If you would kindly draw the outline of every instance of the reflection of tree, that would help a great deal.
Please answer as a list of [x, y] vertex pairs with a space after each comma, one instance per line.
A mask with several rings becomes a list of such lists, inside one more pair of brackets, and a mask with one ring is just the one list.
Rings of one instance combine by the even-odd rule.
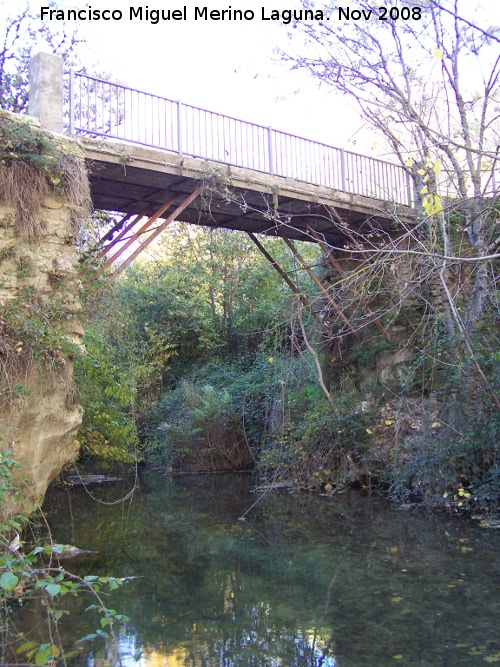
[[196, 632], [192, 638], [193, 646], [183, 662], [188, 667], [332, 667], [336, 664], [330, 653], [329, 641], [319, 642], [317, 638], [318, 633], [326, 637], [327, 633], [309, 632], [293, 626], [285, 628], [270, 623], [268, 618], [270, 609], [263, 603], [249, 610], [245, 628], [240, 627], [224, 631], [219, 624], [204, 628], [200, 637]]

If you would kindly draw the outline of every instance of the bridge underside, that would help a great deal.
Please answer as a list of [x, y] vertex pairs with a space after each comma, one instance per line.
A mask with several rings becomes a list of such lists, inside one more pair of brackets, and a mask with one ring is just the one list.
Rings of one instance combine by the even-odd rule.
[[152, 214], [176, 194], [175, 202], [160, 217], [165, 218], [194, 191], [201, 181], [224, 188], [227, 184], [231, 193], [230, 201], [218, 195], [198, 197], [184, 209], [177, 219], [189, 223], [281, 236], [296, 240], [313, 240], [308, 227], [320, 234], [329, 245], [339, 248], [373, 232], [394, 230], [396, 219], [410, 225], [414, 220], [414, 211], [407, 207], [255, 171], [151, 149], [114, 142], [81, 138], [89, 170], [93, 203], [96, 209], [134, 214], [147, 213]]

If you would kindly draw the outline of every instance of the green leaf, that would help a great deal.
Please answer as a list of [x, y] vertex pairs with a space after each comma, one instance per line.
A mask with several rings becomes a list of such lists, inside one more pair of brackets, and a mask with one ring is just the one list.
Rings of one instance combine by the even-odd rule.
[[35, 648], [39, 647], [37, 643], [32, 641], [27, 641], [29, 642], [24, 642], [23, 644], [16, 648], [16, 654], [26, 653], [26, 652], [30, 651], [34, 648]]
[[51, 660], [52, 655], [50, 649], [51, 648], [47, 648], [43, 650], [39, 649], [35, 655], [35, 665], [44, 665], [48, 664], [49, 660]]
[[4, 572], [0, 577], [0, 587], [7, 592], [11, 592], [17, 585], [19, 581], [18, 577], [10, 572]]
[[45, 589], [49, 594], [52, 598], [58, 594], [60, 593], [62, 587], [58, 584], [46, 584]]
[[81, 643], [95, 639], [98, 635], [94, 633], [91, 633], [79, 639], [74, 643], [78, 644]]
[[123, 614], [116, 614], [115, 617], [116, 620], [123, 622], [127, 622], [130, 620], [129, 617]]

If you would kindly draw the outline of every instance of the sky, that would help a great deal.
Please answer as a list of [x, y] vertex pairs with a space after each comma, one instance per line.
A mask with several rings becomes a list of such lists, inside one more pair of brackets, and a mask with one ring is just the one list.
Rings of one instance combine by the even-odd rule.
[[[294, 29], [277, 21], [261, 21], [262, 0], [236, 0], [231, 7], [254, 9], [254, 21], [194, 21], [194, 6], [205, 6], [197, 0], [183, 0], [187, 7], [187, 21], [164, 21], [154, 25], [146, 21], [129, 21], [128, 16], [129, 7], [178, 8], [185, 5], [174, 2], [153, 2], [141, 5], [129, 0], [95, 0], [89, 3], [92, 9], [121, 8], [124, 18], [119, 22], [85, 21], [78, 24], [87, 44], [82, 48], [82, 60], [93, 65], [95, 69], [126, 85], [246, 120], [269, 126], [319, 141], [355, 150], [359, 139], [355, 134], [360, 124], [354, 108], [345, 100], [339, 100], [331, 90], [319, 90], [316, 82], [304, 72], [291, 72], [289, 66], [279, 61], [275, 49], [288, 44], [288, 34], [295, 36]], [[77, 4], [62, 0], [57, 7], [73, 7]], [[212, 3], [209, 8], [229, 8], [230, 4]]]
[[[194, 21], [194, 8], [206, 6], [201, 0], [181, 0], [186, 6], [187, 20], [151, 22], [128, 19], [130, 6], [154, 9], [180, 9], [185, 5], [173, 0], [146, 4], [135, 3], [131, 0], [95, 0], [87, 5], [69, 0], [55, 0], [58, 8], [90, 7], [94, 10], [119, 9], [124, 13], [121, 21], [79, 21], [79, 28], [86, 41], [81, 50], [81, 59], [87, 64], [87, 70], [106, 74], [110, 80], [187, 103], [368, 155], [380, 156], [381, 146], [365, 128], [352, 101], [339, 96], [326, 86], [319, 87], [317, 82], [304, 71], [291, 71], [288, 65], [280, 61], [276, 48], [300, 51], [302, 47], [300, 32], [278, 21], [262, 20], [262, 6], [267, 17], [278, 4], [264, 0], [234, 0], [233, 5], [218, 3], [206, 4], [211, 9], [251, 9], [256, 13], [253, 21]], [[468, 1], [467, 6], [478, 9], [486, 25], [500, 24], [500, 2], [496, 0]], [[39, 12], [43, 2], [30, 1], [33, 9]], [[402, 7], [405, 2], [392, 0], [386, 5]], [[347, 2], [341, 6], [356, 8], [356, 2]], [[298, 8], [298, 3], [289, 3], [287, 7]], [[376, 2], [373, 7], [379, 7], [384, 2]]]

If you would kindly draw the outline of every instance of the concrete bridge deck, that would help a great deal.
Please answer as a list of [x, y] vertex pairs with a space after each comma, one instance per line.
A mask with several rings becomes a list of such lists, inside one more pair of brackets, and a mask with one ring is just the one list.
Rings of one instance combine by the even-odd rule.
[[308, 226], [320, 233], [328, 244], [342, 248], [350, 233], [364, 235], [376, 229], [386, 230], [393, 229], [395, 217], [411, 223], [415, 216], [414, 210], [409, 207], [336, 190], [322, 186], [211, 161], [178, 155], [158, 150], [116, 142], [79, 137], [84, 147], [89, 172], [93, 202], [96, 209], [137, 214], [143, 213], [149, 203], [151, 214], [174, 195], [178, 195], [175, 201], [161, 217], [165, 218], [173, 207], [192, 193], [198, 183], [210, 179], [228, 184], [232, 195], [230, 201], [214, 196], [210, 204], [198, 197], [180, 214], [178, 220], [194, 224], [282, 236], [297, 240], [313, 240], [307, 230]]

